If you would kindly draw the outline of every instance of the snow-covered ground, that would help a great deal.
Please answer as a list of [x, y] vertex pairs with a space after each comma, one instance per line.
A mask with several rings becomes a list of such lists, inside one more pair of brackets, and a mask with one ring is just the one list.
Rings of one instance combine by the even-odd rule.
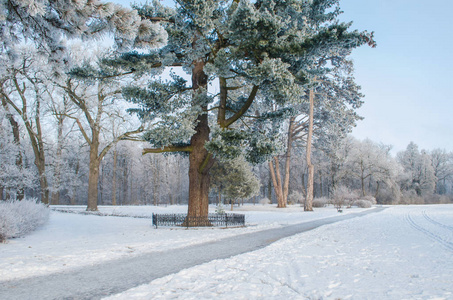
[[[430, 206], [400, 206], [390, 207], [382, 212], [329, 225], [279, 241], [263, 249], [227, 259], [214, 261], [170, 275], [112, 297], [116, 299], [333, 299], [453, 299], [453, 205], [434, 205]], [[224, 237], [339, 215], [334, 208], [317, 209], [312, 213], [303, 212], [297, 205], [283, 210], [259, 205], [242, 207], [240, 212], [246, 214], [247, 227], [230, 229], [199, 229], [151, 228], [151, 219], [97, 216], [52, 212], [49, 223], [35, 232], [23, 238], [10, 240], [7, 244], [0, 244], [0, 279], [5, 280], [61, 271], [66, 269], [123, 257], [210, 241]], [[154, 212], [184, 212], [186, 207], [168, 207], [100, 207], [101, 212], [107, 213], [114, 209], [115, 214], [147, 216]], [[343, 213], [356, 212], [363, 209], [346, 209]], [[83, 210], [74, 206], [73, 210]]]
[[[234, 212], [246, 214], [246, 228], [230, 228], [226, 230], [221, 228], [205, 228], [193, 229], [160, 227], [156, 230], [151, 224], [151, 219], [147, 218], [120, 217], [74, 214], [52, 211], [49, 223], [28, 235], [22, 238], [12, 239], [5, 244], [0, 244], [0, 281], [53, 273], [77, 267], [95, 264], [110, 260], [138, 255], [155, 251], [163, 251], [216, 240], [235, 235], [273, 228], [339, 215], [333, 207], [320, 209], [313, 213], [304, 213], [300, 206], [291, 206], [282, 210], [271, 206], [248, 205], [236, 208]], [[100, 206], [98, 213], [142, 217], [150, 217], [153, 213], [187, 213], [187, 206], [169, 206], [165, 207], [145, 206]], [[77, 206], [52, 206], [52, 209], [79, 212], [84, 212], [87, 207]], [[345, 214], [363, 210], [362, 209], [355, 208], [344, 210]], [[215, 205], [209, 208], [215, 213]]]
[[442, 205], [438, 206], [406, 206], [392, 207], [380, 213], [329, 225], [279, 241], [263, 249], [228, 259], [214, 261], [173, 274], [109, 298], [110, 299], [453, 299], [453, 205]]

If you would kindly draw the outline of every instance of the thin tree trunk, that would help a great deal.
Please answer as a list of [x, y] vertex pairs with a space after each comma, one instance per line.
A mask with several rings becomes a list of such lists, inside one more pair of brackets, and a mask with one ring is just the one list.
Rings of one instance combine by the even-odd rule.
[[[75, 205], [76, 203], [75, 199], [76, 195], [76, 191], [77, 189], [75, 184], [73, 187], [73, 193], [71, 197], [70, 198], [70, 203], [71, 205]], [[75, 175], [77, 178], [79, 171], [79, 162], [77, 162], [75, 168]]]
[[376, 191], [374, 197], [376, 199], [377, 199], [379, 191], [380, 186], [380, 182], [379, 181], [375, 182], [377, 183]]
[[126, 205], [127, 203], [127, 187], [128, 189], [127, 179], [128, 167], [125, 155], [123, 158], [123, 167], [122, 186], [122, 198], [121, 205]]
[[268, 189], [268, 200], [269, 200], [271, 204], [272, 202], [272, 177], [271, 173], [274, 172], [270, 169], [272, 168], [269, 168], [269, 172]]
[[366, 196], [365, 187], [365, 179], [364, 172], [363, 161], [360, 162], [361, 166], [361, 182], [362, 196]]
[[130, 195], [131, 203], [134, 205], [138, 205], [137, 200], [137, 199], [134, 187], [134, 174], [131, 170], [130, 179], [130, 185], [129, 189], [130, 191]]
[[317, 173], [319, 174], [320, 182], [320, 196], [322, 199], [323, 195], [323, 183], [322, 172], [320, 171]]
[[274, 188], [274, 191], [276, 195], [277, 199], [277, 206], [278, 208], [282, 208], [286, 207], [284, 204], [283, 197], [283, 193], [280, 176], [279, 165], [278, 157], [274, 157], [275, 165], [275, 169], [272, 160], [268, 161], [271, 176]]
[[288, 131], [287, 149], [285, 157], [286, 158], [285, 165], [285, 175], [283, 189], [283, 199], [284, 206], [282, 207], [286, 207], [288, 196], [289, 187], [290, 173], [290, 162], [291, 158], [292, 140], [292, 133], [294, 125], [295, 117], [291, 117], [290, 119]]
[[309, 124], [307, 143], [306, 156], [308, 168], [308, 174], [307, 191], [305, 204], [304, 209], [306, 211], [313, 211], [312, 205], [313, 199], [314, 172], [314, 167], [311, 161], [311, 155], [313, 128], [313, 121], [314, 99], [314, 92], [311, 88], [309, 96], [310, 101]]
[[56, 205], [60, 204], [60, 195], [61, 173], [61, 161], [63, 145], [63, 127], [64, 117], [58, 117], [58, 130], [57, 143], [56, 156], [54, 174], [53, 183], [54, 181], [53, 187], [53, 191], [51, 197], [51, 203], [52, 205]]
[[303, 171], [302, 173], [301, 180], [302, 190], [301, 188], [303, 196], [304, 199], [301, 200], [301, 204], [302, 203], [306, 202], [303, 200], [305, 199], [307, 194], [306, 189], [305, 177], [305, 173]]
[[100, 160], [98, 154], [99, 146], [98, 135], [95, 134], [95, 130], [93, 132], [92, 142], [90, 146], [90, 154], [89, 171], [88, 188], [88, 192], [87, 211], [98, 211], [98, 194], [99, 172]]
[[117, 169], [117, 162], [118, 152], [115, 145], [115, 148], [113, 154], [113, 166], [112, 185], [112, 205], [115, 206], [117, 205], [116, 200], [117, 181], [117, 173], [116, 175]]
[[[17, 145], [19, 151], [17, 156], [16, 157], [16, 161], [15, 163], [19, 170], [23, 170], [23, 158], [22, 153], [20, 150], [20, 131], [18, 122], [14, 119], [13, 115], [9, 112], [9, 109], [6, 101], [2, 96], [2, 104], [6, 112], [6, 115], [9, 122], [11, 126], [15, 145]], [[24, 188], [23, 186], [18, 188], [16, 198], [19, 200], [23, 200], [24, 196]], [[3, 199], [3, 195], [4, 187], [2, 187], [1, 190], [0, 199]]]

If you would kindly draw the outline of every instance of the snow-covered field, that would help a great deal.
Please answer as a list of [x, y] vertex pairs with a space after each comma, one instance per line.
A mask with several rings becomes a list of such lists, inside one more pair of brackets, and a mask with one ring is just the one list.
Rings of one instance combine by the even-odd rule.
[[173, 274], [109, 298], [110, 299], [453, 299], [453, 205], [440, 205], [438, 206], [404, 206], [392, 207], [380, 213], [324, 226], [312, 231], [281, 240], [263, 249], [228, 259], [214, 261]]
[[[382, 212], [329, 225], [279, 241], [263, 249], [223, 260], [218, 260], [158, 279], [149, 284], [132, 289], [114, 297], [121, 299], [342, 299], [453, 299], [453, 205], [434, 205], [430, 206], [400, 206], [390, 207]], [[309, 214], [297, 206], [281, 210], [267, 206], [242, 206], [240, 212], [246, 214], [247, 228], [213, 229], [152, 228], [150, 219], [143, 218], [99, 216], [52, 212], [49, 223], [26, 237], [11, 240], [6, 244], [0, 244], [0, 280], [6, 280], [47, 274], [85, 265], [90, 265], [109, 260], [215, 240], [234, 235], [241, 234], [338, 215], [334, 207], [319, 209]], [[136, 216], [149, 216], [153, 212], [185, 212], [186, 207], [180, 206], [165, 207], [100, 207], [100, 212]], [[357, 212], [364, 209], [345, 209], [343, 213]], [[71, 210], [83, 210], [83, 207], [70, 207]]]

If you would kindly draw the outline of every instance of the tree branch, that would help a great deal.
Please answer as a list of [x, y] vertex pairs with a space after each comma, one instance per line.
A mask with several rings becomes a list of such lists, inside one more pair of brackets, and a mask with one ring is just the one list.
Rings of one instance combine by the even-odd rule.
[[149, 153], [157, 153], [176, 152], [191, 152], [193, 151], [193, 147], [191, 146], [165, 146], [167, 147], [159, 148], [147, 148], [143, 149], [142, 153], [143, 155]]
[[117, 137], [105, 147], [104, 148], [101, 152], [98, 157], [98, 160], [101, 160], [113, 146], [121, 140], [123, 140], [128, 139], [130, 135], [136, 134], [144, 131], [143, 125], [142, 127], [141, 125], [138, 129], [131, 131], [126, 132], [121, 135]]
[[251, 105], [253, 102], [256, 96], [259, 86], [255, 85], [254, 85], [250, 94], [247, 100], [240, 110], [231, 117], [225, 121], [224, 126], [225, 128], [229, 126], [242, 117]]

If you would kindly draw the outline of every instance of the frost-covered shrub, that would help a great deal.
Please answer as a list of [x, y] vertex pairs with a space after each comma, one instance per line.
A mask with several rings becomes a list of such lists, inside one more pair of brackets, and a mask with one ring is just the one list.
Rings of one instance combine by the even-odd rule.
[[27, 199], [29, 200], [15, 201], [4, 201], [0, 202], [0, 241], [3, 241], [9, 238], [18, 237], [22, 236], [34, 230], [48, 221], [50, 211], [44, 204], [38, 203], [33, 199]]
[[271, 204], [271, 201], [267, 198], [263, 198], [258, 202], [263, 205], [270, 204]]
[[412, 190], [408, 191], [404, 191], [401, 196], [398, 203], [396, 204], [425, 204], [425, 199], [424, 201], [423, 197], [419, 196]]
[[288, 197], [288, 204], [291, 204], [289, 205], [300, 203], [303, 198], [303, 194], [297, 191], [293, 191]]
[[321, 198], [317, 198], [313, 199], [312, 206], [317, 208], [324, 207], [328, 205], [330, 201], [328, 198], [324, 197], [319, 197]]
[[332, 199], [333, 203], [336, 208], [340, 208], [344, 206], [350, 207], [355, 200], [358, 200], [359, 196], [358, 197], [358, 192], [356, 191], [351, 190], [345, 186], [342, 185], [335, 188], [332, 195]]
[[373, 205], [376, 205], [377, 203], [376, 198], [372, 196], [368, 195], [366, 196], [360, 197], [359, 201], [360, 200], [365, 200], [370, 202], [372, 206]]
[[372, 203], [370, 201], [361, 199], [359, 200], [357, 200], [353, 202], [353, 206], [356, 206], [360, 208], [368, 208], [372, 207]]
[[452, 199], [450, 198], [446, 195], [430, 194], [428, 194], [423, 197], [425, 201], [425, 204], [447, 204], [452, 203]]

